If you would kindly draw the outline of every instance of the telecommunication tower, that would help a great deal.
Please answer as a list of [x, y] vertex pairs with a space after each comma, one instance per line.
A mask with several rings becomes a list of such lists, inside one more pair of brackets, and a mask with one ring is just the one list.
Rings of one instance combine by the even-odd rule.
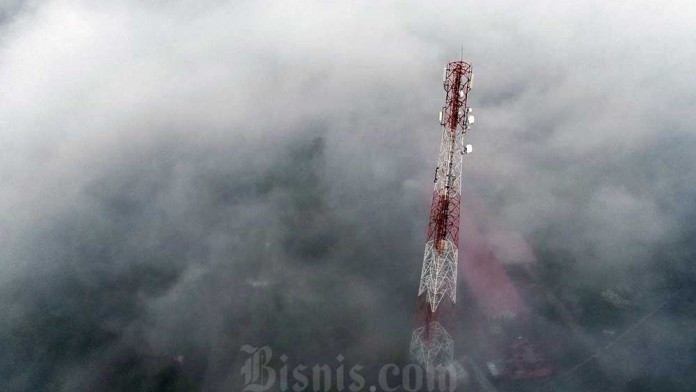
[[446, 93], [446, 102], [440, 113], [439, 121], [442, 128], [440, 147], [434, 182], [434, 189], [417, 300], [416, 321], [410, 344], [410, 353], [413, 360], [428, 369], [432, 369], [450, 362], [453, 357], [453, 339], [451, 333], [454, 328], [453, 308], [456, 300], [462, 165], [463, 155], [472, 152], [472, 146], [464, 144], [464, 135], [475, 121], [467, 104], [468, 94], [472, 87], [473, 80], [472, 65], [463, 61], [449, 62], [444, 71], [443, 86]]

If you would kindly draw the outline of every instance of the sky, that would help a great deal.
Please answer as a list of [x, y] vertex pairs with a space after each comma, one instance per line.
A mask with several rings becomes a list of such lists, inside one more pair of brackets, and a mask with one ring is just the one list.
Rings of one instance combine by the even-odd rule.
[[[476, 80], [469, 98], [477, 122], [466, 138], [475, 147], [464, 163], [464, 195], [471, 200], [470, 211], [496, 255], [504, 264], [535, 263], [548, 287], [575, 312], [585, 330], [572, 332], [585, 353], [605, 344], [593, 331], [624, 330], [647, 314], [651, 316], [590, 365], [608, 380], [606, 390], [639, 391], [656, 384], [664, 391], [693, 391], [696, 344], [694, 311], [696, 235], [696, 128], [696, 75], [696, 6], [690, 1], [641, 2], [461, 1], [352, 1], [333, 4], [317, 1], [23, 1], [0, 0], [0, 310], [0, 382], [7, 391], [165, 390], [174, 356], [184, 357], [179, 388], [212, 391], [233, 390], [241, 385], [242, 345], [268, 346], [300, 363], [324, 363], [342, 353], [347, 362], [371, 365], [404, 360], [410, 335], [440, 130], [436, 120], [444, 99], [440, 76], [446, 63], [461, 57], [472, 63]], [[555, 385], [555, 391], [592, 391], [581, 371]], [[610, 291], [629, 302], [629, 309], [613, 312], [605, 299]], [[544, 326], [553, 332], [566, 328], [549, 318]]]

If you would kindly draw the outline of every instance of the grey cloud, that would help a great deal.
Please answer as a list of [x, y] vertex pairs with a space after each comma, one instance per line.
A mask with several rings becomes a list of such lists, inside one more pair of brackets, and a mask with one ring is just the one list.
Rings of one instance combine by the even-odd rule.
[[[694, 181], [694, 23], [696, 8], [687, 0], [653, 5], [533, 2], [524, 6], [501, 1], [406, 4], [399, 2], [354, 2], [331, 6], [316, 2], [71, 2], [58, 0], [28, 3], [0, 3], [0, 163], [0, 278], [4, 319], [0, 323], [0, 377], [8, 390], [134, 390], [222, 390], [238, 388], [241, 344], [268, 345], [299, 360], [325, 362], [342, 353], [351, 361], [369, 364], [406, 360], [438, 135], [436, 119], [443, 95], [438, 83], [443, 64], [458, 56], [461, 43], [477, 74], [471, 100], [478, 120], [469, 138], [476, 150], [465, 162], [466, 192], [481, 205], [472, 215], [503, 262], [537, 261], [543, 281], [572, 311], [584, 328], [579, 337], [539, 308], [540, 328], [551, 334], [574, 336], [569, 355], [579, 357], [602, 346], [601, 329], [624, 329], [671, 294], [673, 302], [605, 356], [555, 386], [561, 390], [593, 390], [587, 379], [595, 378], [618, 390], [634, 391], [661, 380], [667, 390], [688, 390], [692, 378], [679, 376], [693, 364], [692, 318]], [[614, 311], [600, 294], [611, 287], [632, 302], [630, 310]], [[171, 361], [178, 354], [187, 358], [180, 368]]]

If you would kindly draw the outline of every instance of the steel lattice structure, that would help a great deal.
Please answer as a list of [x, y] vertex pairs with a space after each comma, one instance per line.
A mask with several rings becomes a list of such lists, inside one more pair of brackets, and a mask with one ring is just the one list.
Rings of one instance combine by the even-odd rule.
[[467, 104], [468, 94], [472, 87], [473, 77], [471, 64], [461, 61], [448, 63], [443, 76], [443, 85], [446, 92], [446, 103], [440, 114], [440, 123], [442, 127], [442, 135], [437, 167], [435, 171], [435, 182], [418, 295], [416, 326], [411, 338], [410, 349], [412, 359], [428, 369], [447, 364], [453, 357], [453, 339], [448, 330], [453, 330], [451, 310], [456, 302], [457, 270], [458, 259], [462, 161], [463, 155], [471, 152], [471, 145], [464, 145], [464, 135], [473, 123], [474, 118]]

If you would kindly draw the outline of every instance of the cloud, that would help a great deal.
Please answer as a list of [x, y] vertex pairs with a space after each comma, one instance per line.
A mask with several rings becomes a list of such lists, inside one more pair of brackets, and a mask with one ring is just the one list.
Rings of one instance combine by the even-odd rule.
[[[243, 344], [266, 344], [304, 361], [327, 361], [341, 352], [352, 361], [382, 363], [385, 358], [404, 360], [415, 299], [438, 134], [436, 120], [443, 93], [438, 86], [442, 65], [459, 55], [461, 44], [477, 75], [471, 100], [478, 122], [469, 137], [476, 150], [465, 162], [466, 192], [482, 206], [476, 217], [499, 259], [507, 263], [536, 260], [542, 269], [558, 265], [558, 296], [583, 307], [610, 285], [648, 308], [670, 291], [673, 271], [679, 271], [687, 287], [694, 275], [689, 269], [694, 193], [694, 56], [692, 32], [696, 9], [686, 0], [647, 5], [593, 3], [552, 5], [539, 1], [522, 6], [503, 1], [412, 4], [360, 1], [330, 6], [317, 2], [92, 2], [57, 0], [0, 4], [0, 184], [0, 287], [4, 319], [0, 323], [0, 375], [9, 390], [93, 390], [97, 384], [116, 390], [164, 388], [174, 356], [186, 357], [176, 385], [214, 390], [240, 385], [238, 348]], [[676, 351], [671, 342], [682, 341], [692, 318], [671, 313], [650, 324], [665, 335], [652, 340], [655, 357]], [[601, 362], [599, 369], [627, 385], [635, 378], [675, 377], [671, 372], [651, 373], [648, 359], [642, 364]], [[626, 324], [646, 309], [638, 305], [626, 314]]]

